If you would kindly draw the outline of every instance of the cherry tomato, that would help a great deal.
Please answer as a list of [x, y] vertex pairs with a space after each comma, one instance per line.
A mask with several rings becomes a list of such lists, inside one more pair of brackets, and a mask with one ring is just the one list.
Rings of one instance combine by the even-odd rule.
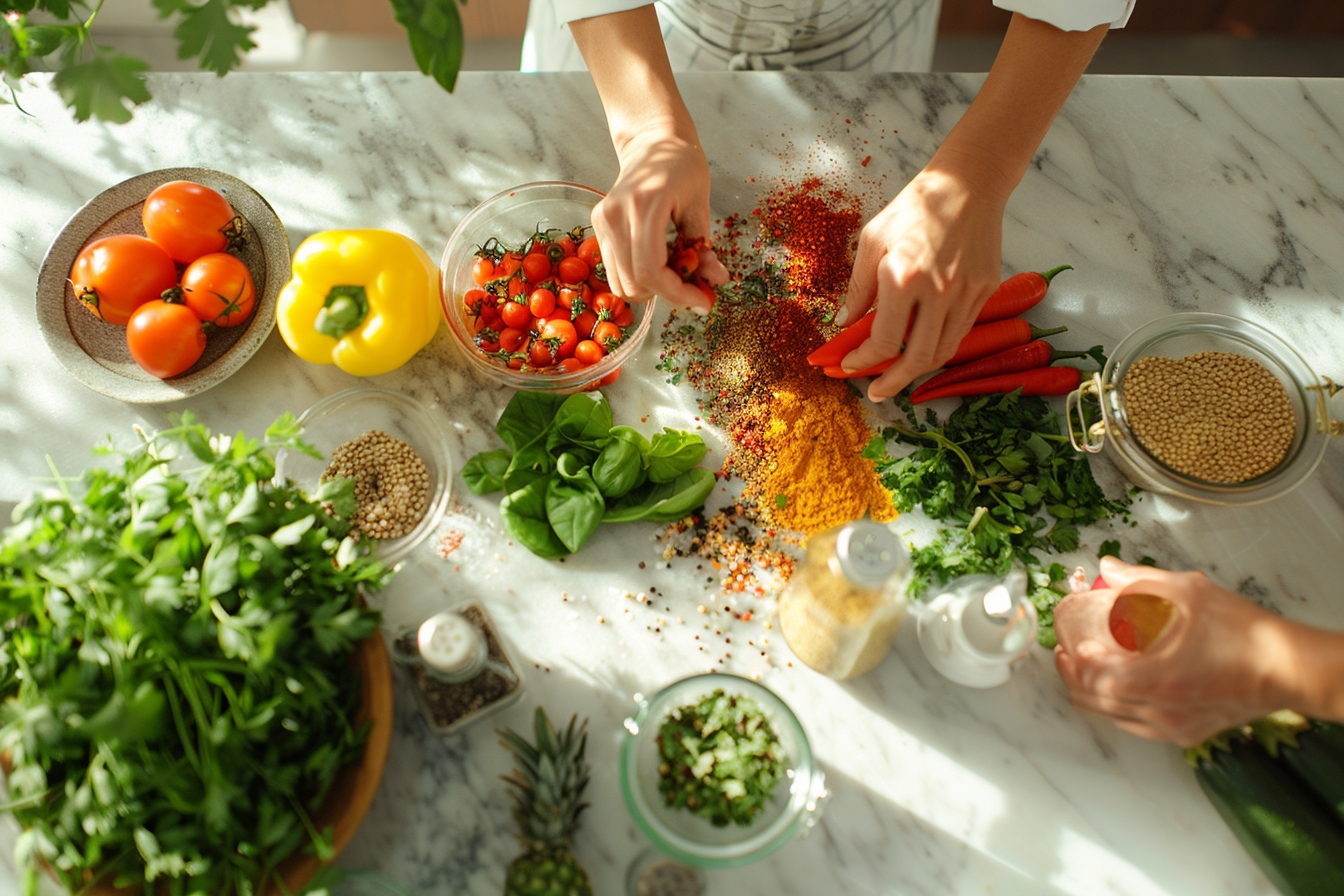
[[522, 330], [526, 330], [532, 320], [532, 316], [527, 306], [518, 302], [510, 301], [503, 304], [500, 311], [501, 318], [506, 327]]
[[598, 293], [593, 299], [592, 306], [601, 316], [601, 312], [607, 311], [606, 319], [611, 319], [626, 307], [625, 300], [619, 296], [609, 292]]
[[538, 254], [547, 255], [551, 243], [539, 234], [528, 243], [527, 250], [527, 254]]
[[617, 369], [603, 377], [598, 382], [597, 386], [604, 387], [610, 385], [617, 381], [620, 377], [621, 373], [621, 368], [617, 368]]
[[618, 312], [614, 314], [611, 320], [624, 330], [632, 324], [634, 320], [634, 311], [628, 304]]
[[201, 319], [222, 327], [237, 326], [248, 319], [255, 303], [255, 291], [251, 274], [245, 263], [229, 253], [212, 253], [200, 257], [189, 265], [183, 273], [181, 281], [182, 297], [187, 306]]
[[602, 256], [600, 246], [595, 236], [590, 236], [582, 241], [577, 248], [576, 256], [583, 260], [588, 264], [590, 268], [595, 268], [597, 264], [602, 263]]
[[525, 295], [528, 290], [527, 282], [523, 276], [512, 276], [507, 283], [506, 293], [509, 298], [513, 299]]
[[508, 252], [496, 263], [495, 278], [510, 277], [521, 268], [523, 257], [519, 252]]
[[524, 257], [521, 268], [524, 276], [530, 283], [537, 284], [551, 276], [552, 266], [550, 259], [544, 252], [533, 252]]
[[585, 339], [577, 343], [573, 357], [588, 365], [596, 364], [607, 354], [599, 343], [590, 339]]
[[562, 360], [557, 363], [553, 369], [557, 373], [569, 373], [584, 369], [586, 365], [576, 357], [570, 357]]
[[575, 256], [563, 258], [557, 267], [557, 274], [561, 282], [567, 285], [576, 285], [582, 283], [589, 277], [590, 269], [587, 263]]
[[528, 355], [530, 364], [534, 367], [542, 368], [551, 366], [557, 361], [555, 342], [544, 338], [535, 340], [530, 347]]
[[476, 317], [482, 314], [483, 308], [489, 298], [489, 293], [482, 289], [477, 288], [467, 290], [463, 295], [463, 305], [469, 315]]
[[488, 323], [498, 329], [502, 328], [502, 321], [500, 309], [493, 299], [488, 299], [481, 304], [480, 309], [479, 319]]
[[540, 333], [543, 340], [559, 339], [560, 341], [555, 353], [561, 357], [568, 357], [572, 355], [578, 341], [577, 330], [571, 322], [561, 319], [548, 320]]
[[157, 298], [140, 306], [132, 314], [127, 325], [127, 341], [131, 356], [147, 372], [162, 379], [175, 376], [187, 370], [199, 360], [207, 343], [202, 321], [184, 304], [172, 304]]
[[697, 247], [693, 245], [687, 245], [679, 248], [673, 247], [669, 254], [668, 264], [678, 275], [684, 281], [689, 280], [698, 268], [700, 259]]
[[[572, 234], [568, 234], [555, 241], [551, 245], [549, 253], [552, 259], [557, 262], [564, 257], [574, 256], [576, 253], [576, 247], [574, 238]], [[559, 257], [555, 254], [558, 249]]]
[[525, 329], [511, 328], [505, 328], [500, 332], [499, 339], [500, 349], [509, 353], [517, 352], [525, 345], [529, 337], [528, 333]]
[[520, 370], [526, 361], [526, 358], [522, 356], [516, 356], [509, 359], [506, 366], [514, 370]]
[[494, 278], [496, 265], [492, 258], [479, 254], [472, 262], [472, 278], [477, 286], [484, 286]]
[[500, 351], [499, 332], [490, 326], [482, 326], [476, 330], [475, 338], [475, 342], [478, 348], [487, 353], [492, 353]]
[[146, 237], [126, 234], [102, 238], [87, 245], [79, 253], [70, 272], [70, 279], [76, 296], [91, 313], [111, 323], [124, 326], [138, 307], [159, 297], [161, 293], [177, 285], [177, 270], [168, 253], [160, 246]]
[[548, 289], [538, 288], [531, 293], [528, 300], [528, 307], [531, 313], [536, 317], [542, 318], [547, 317], [553, 313], [556, 307], [557, 299], [556, 295]]
[[594, 328], [598, 322], [598, 317], [595, 311], [589, 310], [585, 310], [572, 320], [579, 338], [586, 339], [590, 339]]
[[172, 181], [155, 188], [145, 200], [142, 210], [142, 223], [148, 237], [162, 247], [174, 261], [189, 263], [206, 254], [221, 252], [228, 247], [231, 237], [236, 231], [236, 213], [227, 200], [218, 192], [206, 186], [188, 181]]
[[620, 327], [611, 321], [601, 321], [594, 327], [591, 338], [602, 346], [609, 353], [615, 349], [623, 337]]

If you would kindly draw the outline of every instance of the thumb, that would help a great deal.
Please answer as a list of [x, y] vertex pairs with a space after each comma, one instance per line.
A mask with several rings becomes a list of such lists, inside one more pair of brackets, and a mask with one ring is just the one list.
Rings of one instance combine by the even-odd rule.
[[1107, 587], [1114, 589], [1121, 589], [1136, 581], [1146, 580], [1166, 582], [1171, 578], [1172, 573], [1152, 566], [1129, 564], [1122, 561], [1117, 557], [1109, 555], [1102, 558], [1100, 564], [1100, 573]]

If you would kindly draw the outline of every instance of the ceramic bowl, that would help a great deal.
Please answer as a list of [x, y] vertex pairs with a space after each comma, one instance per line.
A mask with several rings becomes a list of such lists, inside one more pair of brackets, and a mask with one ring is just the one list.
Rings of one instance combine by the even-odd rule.
[[[811, 829], [818, 819], [827, 794], [822, 770], [816, 764], [806, 735], [796, 716], [778, 696], [761, 684], [739, 676], [713, 673], [693, 676], [668, 685], [651, 698], [636, 695], [637, 711], [626, 722], [618, 772], [624, 800], [637, 825], [661, 852], [701, 868], [733, 867], [759, 860]], [[668, 807], [659, 789], [659, 754], [657, 740], [660, 727], [672, 711], [719, 690], [752, 698], [760, 706], [788, 755], [788, 768], [771, 801], [750, 826], [717, 826], [685, 809]]]
[[[203, 168], [169, 168], [135, 176], [104, 191], [80, 208], [64, 225], [48, 249], [39, 272], [36, 299], [37, 318], [41, 332], [54, 355], [75, 378], [95, 392], [130, 403], [158, 403], [183, 400], [215, 386], [237, 371], [262, 345], [274, 327], [277, 294], [290, 278], [290, 247], [288, 237], [276, 213], [261, 195], [235, 176]], [[68, 277], [76, 257], [87, 243], [103, 237], [121, 234], [144, 235], [140, 214], [145, 200], [156, 187], [174, 180], [188, 180], [207, 186], [223, 194], [244, 222], [244, 242], [238, 254], [251, 271], [257, 297], [253, 312], [247, 323], [210, 332], [202, 358], [184, 373], [162, 380], [143, 370], [131, 357], [126, 340], [126, 328], [95, 318], [76, 297]]]
[[563, 182], [534, 182], [506, 190], [482, 202], [461, 221], [447, 243], [441, 263], [443, 309], [455, 342], [470, 367], [500, 384], [516, 389], [573, 392], [590, 388], [613, 376], [640, 349], [652, 322], [652, 302], [630, 302], [634, 317], [620, 346], [594, 365], [572, 372], [553, 372], [556, 368], [514, 370], [482, 351], [475, 343], [474, 321], [462, 301], [466, 292], [477, 286], [470, 271], [478, 249], [493, 238], [510, 247], [520, 246], [535, 232], [556, 228], [566, 231], [591, 224], [591, 210], [604, 194], [585, 186]]

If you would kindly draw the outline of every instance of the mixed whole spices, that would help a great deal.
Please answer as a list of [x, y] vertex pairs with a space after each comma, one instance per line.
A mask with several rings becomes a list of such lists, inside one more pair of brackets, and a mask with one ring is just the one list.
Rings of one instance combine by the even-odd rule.
[[0, 541], [0, 752], [7, 758], [7, 800], [24, 832], [16, 846], [27, 894], [37, 893], [40, 863], [74, 893], [104, 883], [143, 892], [258, 893], [271, 889], [277, 863], [296, 851], [311, 850], [326, 861], [333, 855], [330, 830], [317, 830], [313, 819], [340, 769], [363, 755], [366, 727], [355, 723], [362, 683], [351, 654], [379, 628], [380, 615], [364, 607], [361, 590], [381, 588], [391, 574], [374, 561], [342, 552], [354, 503], [349, 480], [325, 482], [314, 496], [273, 479], [275, 449], [309, 452], [291, 415], [276, 421], [262, 440], [214, 435], [184, 411], [171, 427], [120, 453], [112, 466], [94, 468], [20, 504]]
[[719, 827], [752, 825], [772, 798], [787, 769], [788, 756], [769, 721], [754, 698], [717, 689], [697, 700], [675, 709], [661, 722], [656, 740], [659, 754], [659, 789], [668, 807], [684, 809]]

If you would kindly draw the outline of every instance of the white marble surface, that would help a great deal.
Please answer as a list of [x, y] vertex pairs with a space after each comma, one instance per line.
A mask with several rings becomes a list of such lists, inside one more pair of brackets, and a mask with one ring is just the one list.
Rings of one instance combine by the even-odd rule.
[[[71, 473], [91, 463], [88, 447], [106, 432], [126, 440], [134, 423], [159, 427], [177, 407], [128, 406], [97, 395], [69, 377], [42, 341], [32, 301], [44, 249], [70, 214], [95, 193], [144, 170], [189, 164], [217, 168], [246, 180], [275, 206], [295, 243], [310, 232], [335, 227], [386, 227], [414, 236], [436, 257], [455, 224], [476, 202], [518, 182], [560, 178], [604, 187], [616, 173], [596, 96], [586, 77], [465, 73], [451, 97], [415, 74], [152, 75], [153, 100], [128, 126], [75, 125], [41, 80], [0, 112], [0, 284], [8, 323], [0, 343], [0, 503], [17, 501], [55, 467]], [[798, 711], [836, 794], [813, 835], [748, 868], [710, 874], [710, 894], [1249, 894], [1273, 892], [1204, 799], [1176, 749], [1127, 736], [1071, 710], [1048, 653], [1037, 648], [1008, 686], [980, 693], [943, 682], [924, 660], [907, 625], [889, 659], [868, 677], [843, 686], [787, 664], [788, 649], [772, 638], [769, 668], [757, 652], [736, 650], [723, 668], [756, 673]], [[1005, 272], [1075, 264], [1051, 289], [1049, 319], [1069, 324], [1071, 345], [1114, 344], [1134, 327], [1172, 310], [1205, 309], [1245, 316], [1282, 333], [1319, 372], [1344, 377], [1340, 296], [1344, 289], [1344, 81], [1088, 77], [1075, 91], [1009, 206], [1004, 237]], [[468, 534], [447, 563], [426, 546], [384, 597], [389, 624], [409, 621], [439, 602], [470, 595], [484, 599], [527, 667], [529, 695], [501, 721], [522, 726], [539, 700], [559, 719], [575, 711], [591, 718], [592, 802], [576, 844], [600, 895], [622, 892], [624, 869], [643, 844], [623, 805], [613, 772], [622, 721], [634, 692], [648, 692], [714, 662], [695, 649], [694, 608], [721, 595], [688, 560], [661, 569], [653, 525], [608, 530], [565, 564], [541, 562], [501, 536], [494, 501], [472, 497], [456, 482], [466, 508], [444, 522]], [[974, 94], [980, 77], [743, 74], [688, 76], [681, 82], [714, 169], [714, 213], [749, 212], [772, 177], [850, 170], [852, 187], [888, 197], [919, 168]], [[402, 689], [394, 744], [379, 798], [341, 864], [380, 868], [416, 893], [497, 894], [514, 848], [502, 782], [510, 763], [487, 723], [445, 743], [430, 735]], [[1344, 446], [1334, 444], [1310, 484], [1266, 507], [1218, 510], [1150, 496], [1136, 507], [1136, 529], [1088, 531], [1077, 559], [1092, 564], [1101, 539], [1120, 536], [1127, 556], [1150, 554], [1164, 565], [1206, 568], [1216, 579], [1303, 621], [1344, 628]], [[233, 378], [189, 403], [211, 426], [251, 431], [357, 381], [335, 369], [311, 367], [293, 357], [277, 335]], [[507, 395], [465, 371], [445, 329], [406, 368], [375, 381], [428, 402], [451, 425], [457, 458], [494, 445], [491, 424]], [[609, 395], [621, 421], [650, 414], [647, 425], [694, 425], [694, 393], [662, 382], [652, 340]], [[733, 624], [734, 644], [766, 634], [756, 620]], [[662, 597], [652, 609], [623, 597], [653, 586]], [[1114, 471], [1099, 458], [1098, 477], [1114, 483]], [[687, 619], [651, 632], [656, 617]]]

